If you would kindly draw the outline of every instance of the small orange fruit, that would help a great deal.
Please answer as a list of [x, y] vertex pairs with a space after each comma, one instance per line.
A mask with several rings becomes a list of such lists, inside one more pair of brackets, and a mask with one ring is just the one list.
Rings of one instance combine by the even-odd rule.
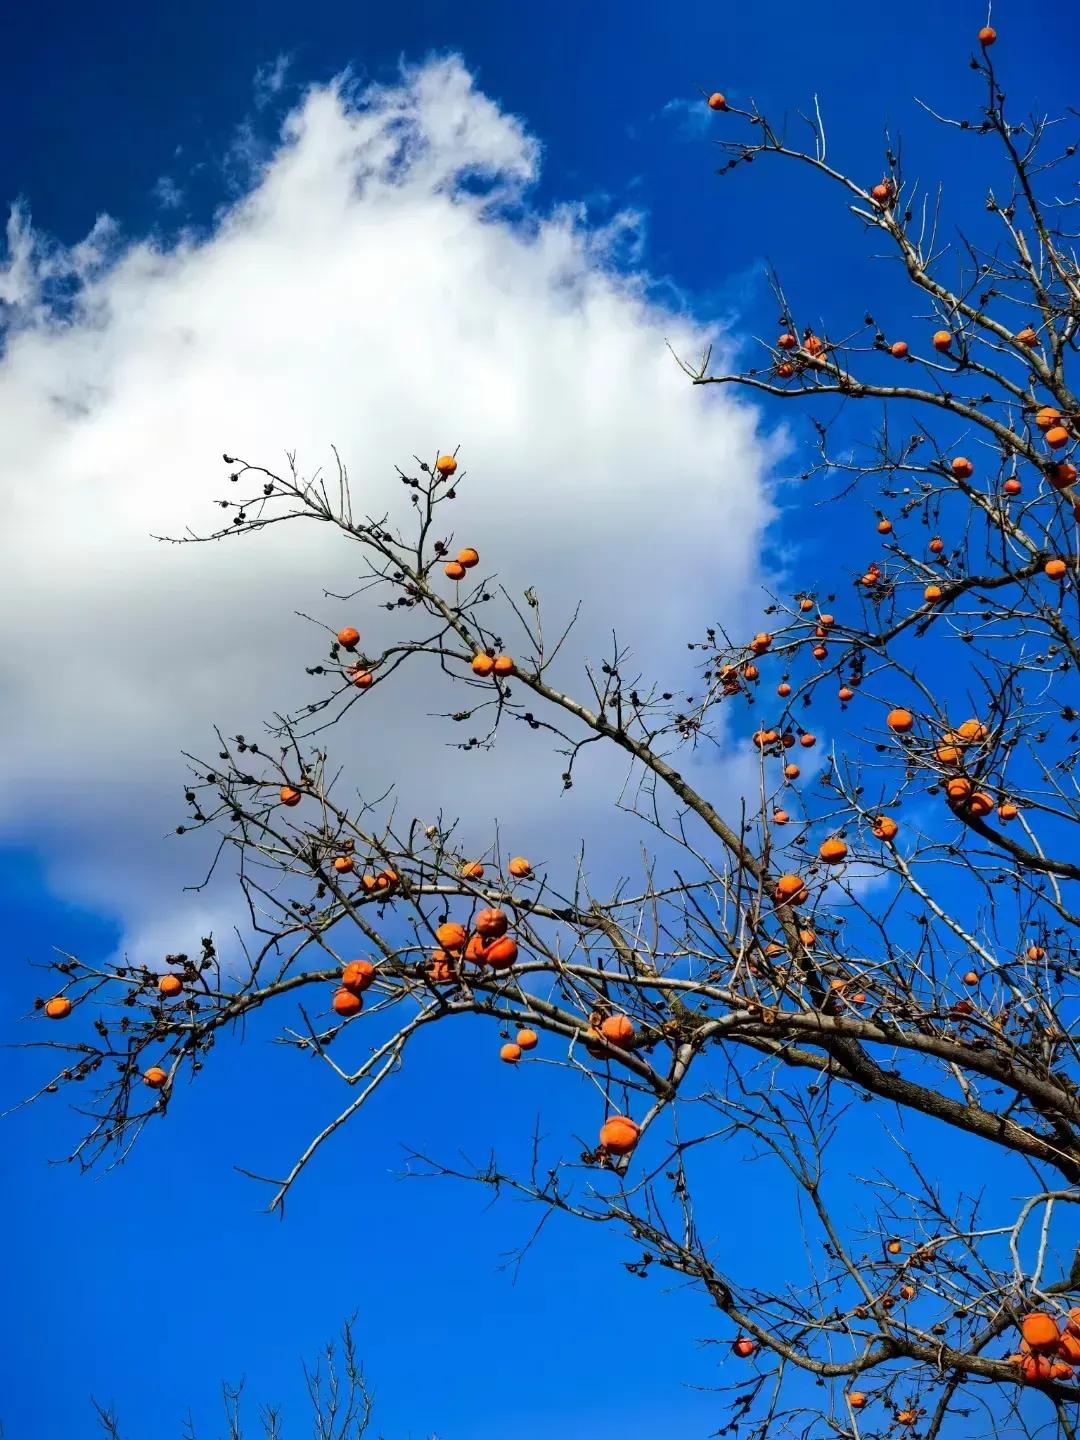
[[907, 342], [901, 340], [894, 342], [890, 345], [890, 353], [895, 358], [906, 358], [909, 352], [909, 348]]
[[475, 656], [471, 663], [471, 668], [476, 675], [483, 677], [490, 675], [493, 671], [495, 667], [495, 659], [483, 651]]
[[867, 1402], [867, 1398], [864, 1392], [856, 1391], [851, 1391], [847, 1393], [847, 1401], [851, 1408], [857, 1410], [864, 1408]]
[[362, 993], [368, 989], [376, 977], [376, 969], [373, 963], [365, 959], [359, 959], [347, 963], [343, 969], [341, 979], [342, 987], [352, 992]]
[[465, 547], [459, 553], [457, 557], [457, 563], [466, 570], [475, 567], [479, 562], [479, 555], [476, 549], [472, 547]]
[[461, 866], [461, 874], [462, 878], [474, 881], [477, 881], [483, 878], [484, 872], [483, 864], [479, 862], [467, 862]]
[[516, 1034], [516, 1043], [521, 1051], [530, 1051], [537, 1047], [539, 1036], [532, 1028], [523, 1028]]
[[1076, 467], [1068, 461], [1060, 461], [1048, 467], [1047, 476], [1049, 482], [1054, 489], [1061, 490], [1071, 485], [1076, 481], [1078, 472]]
[[890, 711], [886, 718], [886, 724], [893, 732], [902, 734], [910, 732], [914, 724], [914, 717], [910, 711], [900, 706]]
[[337, 632], [337, 642], [343, 648], [350, 651], [355, 649], [360, 639], [359, 633], [354, 627], [345, 627]]
[[882, 518], [877, 525], [877, 533], [885, 535], [892, 533], [893, 528], [892, 522], [886, 518]]
[[640, 1138], [640, 1131], [636, 1123], [627, 1117], [616, 1115], [608, 1119], [601, 1127], [599, 1136], [600, 1148], [609, 1153], [620, 1156], [629, 1154], [636, 1146]]
[[941, 353], [947, 352], [951, 347], [953, 338], [951, 332], [944, 330], [940, 330], [934, 333], [932, 341], [933, 348]]
[[474, 927], [477, 933], [485, 939], [496, 939], [508, 932], [509, 918], [503, 910], [496, 908], [486, 908], [477, 913], [474, 923]]
[[1063, 425], [1054, 425], [1045, 432], [1045, 438], [1046, 442], [1050, 448], [1061, 448], [1067, 444], [1070, 438], [1068, 430]]
[[494, 673], [498, 676], [505, 677], [510, 675], [514, 672], [515, 666], [513, 659], [509, 655], [501, 654], [495, 657], [493, 664]]
[[754, 1341], [748, 1337], [739, 1337], [732, 1343], [732, 1351], [739, 1358], [745, 1359], [751, 1357], [757, 1348]]
[[894, 839], [898, 832], [898, 824], [891, 816], [879, 816], [874, 819], [871, 826], [872, 833], [877, 839], [888, 842]]
[[351, 855], [336, 856], [333, 862], [333, 869], [339, 874], [345, 874], [352, 873], [355, 868], [355, 861]]
[[43, 1007], [45, 1015], [51, 1019], [63, 1019], [69, 1016], [73, 1008], [72, 1003], [66, 996], [55, 996], [48, 1000]]
[[1017, 818], [1019, 810], [1016, 804], [1009, 801], [1005, 801], [1000, 804], [997, 811], [999, 820], [1004, 823], [1008, 823]]
[[521, 1047], [516, 1043], [504, 1043], [500, 1050], [500, 1059], [507, 1063], [516, 1063], [520, 1060], [522, 1053]]
[[969, 478], [974, 473], [974, 465], [969, 458], [962, 456], [957, 456], [951, 462], [951, 470], [954, 476], [963, 479]]
[[805, 884], [800, 876], [793, 874], [786, 874], [779, 877], [774, 890], [774, 896], [777, 904], [803, 903], [807, 897], [807, 892]]
[[1017, 477], [1011, 477], [1003, 483], [1003, 492], [1007, 495], [1012, 496], [1019, 495], [1023, 488], [1022, 483]]
[[631, 1044], [636, 1034], [634, 1026], [627, 1016], [621, 1015], [614, 1015], [604, 1019], [600, 1027], [602, 1035], [613, 1044], [625, 1048]]
[[467, 933], [462, 925], [452, 922], [444, 922], [438, 926], [435, 932], [435, 937], [440, 947], [449, 952], [459, 952], [464, 948], [467, 938]]
[[449, 579], [456, 581], [462, 580], [466, 575], [466, 569], [459, 561], [450, 561], [444, 565], [444, 572]]
[[290, 808], [299, 804], [302, 797], [300, 792], [291, 786], [282, 786], [279, 792], [279, 797], [282, 804]]
[[1044, 572], [1048, 578], [1057, 580], [1063, 578], [1067, 573], [1068, 568], [1066, 562], [1060, 558], [1052, 558], [1044, 564]]
[[943, 593], [940, 586], [934, 584], [929, 584], [924, 591], [924, 600], [929, 603], [933, 603], [941, 599]]
[[452, 455], [441, 455], [436, 462], [436, 469], [439, 475], [446, 477], [452, 476], [456, 472], [457, 466], [457, 461]]
[[995, 43], [997, 38], [997, 31], [991, 26], [988, 25], [981, 28], [978, 33], [978, 39], [979, 43], [983, 48], [987, 48]]
[[519, 856], [511, 859], [508, 865], [508, 870], [511, 875], [516, 878], [526, 878], [532, 874], [532, 868], [531, 863], [524, 857]]
[[518, 955], [518, 947], [516, 941], [511, 937], [506, 935], [492, 941], [486, 948], [485, 957], [487, 962], [493, 970], [499, 971], [509, 969], [514, 963]]
[[166, 1071], [160, 1067], [156, 1066], [151, 1066], [143, 1074], [142, 1079], [147, 1086], [153, 1089], [160, 1089], [166, 1084], [168, 1077]]
[[1039, 342], [1037, 333], [1032, 327], [1028, 326], [1018, 332], [1015, 338], [1017, 343], [1028, 348], [1034, 348], [1038, 346]]
[[1043, 406], [1036, 412], [1035, 421], [1038, 428], [1043, 431], [1049, 430], [1061, 418], [1060, 413], [1056, 408], [1049, 406]]
[[709, 96], [708, 103], [709, 107], [715, 111], [726, 111], [728, 107], [725, 96], [721, 92], [716, 92]]
[[777, 693], [781, 698], [785, 698], [791, 694], [792, 687], [788, 682], [784, 681], [777, 685]]
[[830, 864], [841, 863], [847, 856], [848, 848], [845, 842], [836, 836], [823, 842], [819, 848], [819, 855], [821, 859]]
[[374, 678], [371, 673], [359, 667], [355, 667], [347, 672], [352, 685], [358, 688], [363, 689], [369, 688], [374, 682]]
[[1020, 1327], [1023, 1338], [1034, 1354], [1056, 1350], [1060, 1340], [1060, 1332], [1058, 1324], [1054, 1317], [1045, 1312], [1030, 1312], [1022, 1318]]
[[343, 1018], [348, 1018], [357, 1014], [363, 1009], [363, 1002], [361, 996], [351, 989], [341, 987], [335, 992], [332, 1002], [332, 1007], [337, 1014]]
[[160, 977], [158, 984], [159, 993], [166, 998], [174, 998], [182, 993], [183, 983], [179, 976], [172, 974], [165, 974]]

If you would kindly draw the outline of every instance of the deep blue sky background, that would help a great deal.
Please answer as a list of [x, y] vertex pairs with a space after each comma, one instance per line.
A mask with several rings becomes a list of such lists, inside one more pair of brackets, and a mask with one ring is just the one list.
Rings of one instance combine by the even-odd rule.
[[[195, 1087], [119, 1173], [91, 1178], [45, 1165], [72, 1133], [61, 1108], [22, 1113], [4, 1122], [0, 1223], [12, 1322], [0, 1359], [0, 1412], [7, 1440], [68, 1440], [91, 1433], [87, 1395], [117, 1400], [130, 1440], [176, 1434], [186, 1406], [208, 1415], [218, 1379], [247, 1375], [252, 1398], [297, 1398], [295, 1366], [355, 1308], [386, 1434], [466, 1440], [511, 1428], [520, 1440], [561, 1427], [595, 1435], [707, 1434], [717, 1422], [714, 1398], [683, 1383], [716, 1384], [713, 1357], [692, 1342], [716, 1329], [704, 1304], [628, 1277], [615, 1262], [629, 1251], [557, 1226], [513, 1286], [498, 1257], [526, 1237], [533, 1218], [511, 1202], [489, 1211], [481, 1195], [395, 1181], [400, 1140], [481, 1157], [490, 1137], [528, 1132], [548, 1079], [543, 1071], [494, 1074], [489, 1048], [431, 1043], [422, 1067], [414, 1059], [394, 1097], [329, 1151], [318, 1177], [300, 1190], [284, 1226], [259, 1215], [260, 1194], [230, 1168], [281, 1153], [282, 1137], [300, 1139], [331, 1098], [253, 1035], [246, 1049], [217, 1056], [218, 1084]], [[979, 214], [983, 197], [971, 138], [943, 136], [911, 106], [912, 95], [972, 113], [975, 92], [965, 62], [985, 7], [959, 0], [912, 7], [774, 0], [766, 12], [744, 4], [553, 0], [543, 7], [488, 1], [230, 5], [201, 0], [181, 6], [38, 4], [8, 13], [0, 107], [0, 199], [27, 198], [39, 227], [75, 242], [105, 209], [133, 234], [181, 220], [205, 223], [228, 192], [219, 157], [251, 109], [254, 70], [289, 52], [291, 82], [323, 81], [349, 64], [360, 77], [389, 78], [399, 58], [458, 49], [487, 92], [521, 118], [546, 147], [538, 203], [587, 198], [602, 211], [632, 202], [650, 216], [645, 264], [685, 289], [701, 312], [736, 309], [747, 333], [773, 334], [776, 319], [760, 266], [777, 259], [793, 296], [858, 318], [875, 275], [859, 233], [803, 174], [757, 165], [719, 182], [706, 129], [694, 137], [663, 106], [715, 87], [775, 111], [822, 93], [838, 155], [858, 173], [879, 171], [882, 122], [902, 126], [909, 169], [944, 177], [953, 214]], [[35, 987], [24, 963], [56, 945], [82, 952], [114, 945], [110, 917], [73, 912], [41, 886], [33, 856], [10, 853], [0, 873], [6, 960], [0, 980], [0, 1012], [23, 1013]], [[999, 5], [999, 62], [1032, 102], [1052, 109], [1073, 99], [1079, 49], [1073, 5]], [[739, 1243], [773, 1251], [784, 1221], [760, 1186], [749, 1214], [726, 1174], [714, 1178]], [[183, 186], [185, 207], [163, 212], [153, 189], [164, 173]], [[8, 1051], [2, 1065], [17, 1091], [35, 1067]], [[626, 1410], [606, 1406], [599, 1381], [616, 1370]], [[815, 536], [799, 535], [813, 565]]]

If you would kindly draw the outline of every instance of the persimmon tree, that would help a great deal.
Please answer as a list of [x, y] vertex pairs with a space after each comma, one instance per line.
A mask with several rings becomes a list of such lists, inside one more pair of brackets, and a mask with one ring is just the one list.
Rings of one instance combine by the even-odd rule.
[[[218, 831], [216, 865], [235, 865], [252, 932], [244, 964], [223, 966], [212, 939], [153, 970], [62, 956], [41, 1017], [68, 1022], [40, 1042], [58, 1057], [43, 1090], [85, 1080], [97, 1095], [75, 1157], [86, 1166], [124, 1154], [145, 1124], [183, 1101], [179, 1088], [258, 1009], [280, 1014], [281, 1040], [327, 1067], [342, 1085], [342, 1105], [297, 1157], [274, 1157], [268, 1208], [278, 1212], [326, 1143], [362, 1113], [434, 1025], [485, 1016], [508, 1066], [542, 1057], [580, 1079], [578, 1131], [538, 1135], [532, 1168], [448, 1166], [440, 1156], [414, 1156], [413, 1167], [528, 1197], [539, 1207], [618, 1232], [630, 1244], [632, 1274], [680, 1276], [715, 1308], [714, 1340], [730, 1348], [722, 1423], [749, 1435], [1076, 1433], [1073, 1361], [1079, 1359], [1080, 1256], [1076, 1242], [1080, 1133], [1076, 1032], [1080, 905], [1075, 766], [1080, 718], [1075, 456], [1080, 408], [1070, 385], [1080, 314], [1073, 145], [1049, 119], [1011, 117], [986, 29], [974, 52], [976, 118], [936, 118], [997, 149], [1001, 170], [979, 236], [947, 236], [944, 209], [887, 148], [880, 176], [852, 178], [835, 165], [816, 102], [805, 147], [769, 118], [713, 95], [730, 184], [745, 163], [805, 166], [894, 264], [881, 284], [911, 301], [904, 333], [884, 333], [870, 314], [852, 333], [831, 333], [824, 296], [789, 296], [777, 275], [778, 334], [737, 374], [682, 362], [694, 384], [740, 386], [776, 407], [805, 408], [815, 436], [804, 478], [846, 514], [874, 506], [864, 556], [764, 599], [761, 633], [733, 638], [718, 621], [691, 639], [695, 698], [676, 693], [679, 676], [640, 677], [627, 647], [580, 675], [542, 624], [541, 601], [485, 582], [487, 557], [461, 548], [469, 498], [463, 452], [400, 470], [403, 517], [364, 514], [339, 460], [330, 479], [231, 458], [223, 528], [182, 542], [222, 542], [307, 518], [337, 530], [359, 565], [362, 587], [327, 619], [326, 652], [308, 667], [324, 692], [256, 740], [221, 734], [214, 755], [192, 759], [184, 829]], [[636, 778], [634, 806], [656, 847], [637, 885], [595, 894], [585, 863], [562, 876], [531, 862], [528, 835], [466, 852], [451, 821], [400, 818], [383, 798], [343, 793], [328, 742], [363, 707], [392, 704], [404, 667], [434, 667], [455, 690], [460, 762], [516, 725], [559, 754], [564, 787], [598, 744], [621, 752]], [[761, 1257], [716, 1242], [717, 1173], [727, 1157], [757, 1157], [743, 1185], [780, 1189], [805, 1262], [801, 1270], [762, 1280]], [[757, 793], [734, 799], [688, 777], [695, 748], [753, 740], [760, 770]], [[831, 1157], [869, 1125], [892, 1139], [890, 1165], [854, 1180]], [[367, 654], [363, 609], [381, 603], [399, 619], [401, 640]], [[852, 413], [868, 443], [848, 439]]]

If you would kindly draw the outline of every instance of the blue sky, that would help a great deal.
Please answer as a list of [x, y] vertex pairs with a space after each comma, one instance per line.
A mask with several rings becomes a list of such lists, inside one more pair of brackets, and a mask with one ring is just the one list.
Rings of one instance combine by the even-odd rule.
[[[279, 1399], [300, 1415], [298, 1365], [355, 1309], [385, 1434], [471, 1440], [511, 1424], [519, 1440], [565, 1425], [596, 1435], [708, 1434], [716, 1420], [714, 1356], [695, 1342], [716, 1328], [702, 1301], [626, 1275], [627, 1247], [556, 1225], [514, 1283], [499, 1259], [527, 1236], [533, 1217], [511, 1202], [489, 1209], [483, 1194], [399, 1181], [400, 1143], [481, 1157], [496, 1134], [514, 1154], [538, 1109], [552, 1113], [544, 1070], [496, 1073], [486, 1044], [433, 1043], [382, 1105], [332, 1149], [281, 1225], [259, 1213], [260, 1193], [231, 1169], [301, 1140], [331, 1099], [254, 1031], [244, 1048], [230, 1048], [119, 1172], [85, 1177], [46, 1161], [64, 1152], [74, 1130], [60, 1100], [4, 1121], [8, 1182], [0, 1199], [7, 1283], [20, 1311], [0, 1364], [1, 1417], [12, 1440], [89, 1434], [88, 1396], [117, 1402], [130, 1440], [177, 1433], [184, 1412], [213, 1416], [217, 1381], [246, 1376], [252, 1399]], [[585, 200], [598, 220], [630, 205], [646, 215], [642, 265], [682, 293], [698, 319], [727, 318], [736, 333], [772, 335], [777, 321], [761, 268], [775, 258], [791, 294], [857, 321], [878, 274], [860, 237], [802, 172], [755, 165], [718, 181], [709, 137], [726, 122], [691, 109], [702, 85], [775, 112], [821, 92], [834, 139], [854, 173], [878, 172], [882, 121], [902, 126], [909, 168], [944, 177], [953, 214], [979, 214], [983, 190], [965, 138], [943, 136], [910, 103], [914, 93], [941, 107], [972, 98], [965, 58], [984, 9], [960, 0], [909, 10], [836, 1], [818, 9], [776, 0], [764, 31], [751, 6], [719, 5], [445, 3], [348, 6], [312, 0], [302, 10], [274, 1], [260, 5], [112, 6], [96, 13], [67, 3], [19, 9], [6, 23], [7, 78], [0, 99], [0, 197], [26, 200], [40, 229], [71, 245], [107, 210], [131, 236], [209, 223], [237, 180], [224, 158], [243, 124], [263, 143], [302, 87], [350, 68], [360, 79], [393, 80], [399, 61], [456, 51], [500, 108], [519, 117], [544, 148], [535, 208]], [[7, 959], [0, 985], [6, 1039], [35, 989], [26, 961], [46, 958], [52, 944], [77, 952], [112, 949], [121, 934], [115, 913], [64, 903], [62, 857], [19, 845], [15, 834], [0, 876]], [[996, 6], [1000, 61], [1036, 101], [1052, 109], [1071, 97], [1079, 49], [1068, 5]], [[775, 1265], [784, 1218], [763, 1186], [748, 1208], [727, 1170], [714, 1175], [716, 1221]], [[865, 541], [857, 520], [823, 538], [783, 513], [762, 557], [767, 564], [797, 544], [803, 567]], [[31, 1055], [6, 1053], [4, 1095], [21, 1092], [38, 1072]], [[600, 1379], [616, 1371], [633, 1428], [604, 1402]], [[254, 81], [288, 55], [283, 87], [269, 97]], [[151, 864], [157, 835], [139, 847]]]

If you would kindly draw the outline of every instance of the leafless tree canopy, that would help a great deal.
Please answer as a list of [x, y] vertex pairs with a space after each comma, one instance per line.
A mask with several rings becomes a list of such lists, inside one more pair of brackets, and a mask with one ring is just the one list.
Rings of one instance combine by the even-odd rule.
[[[83, 1165], [120, 1158], [218, 1042], [239, 1043], [248, 1013], [273, 1006], [283, 1041], [339, 1078], [341, 1110], [267, 1181], [269, 1208], [278, 1211], [326, 1142], [359, 1114], [433, 1024], [489, 1016], [508, 1064], [557, 1063], [575, 1075], [585, 1150], [548, 1125], [526, 1172], [416, 1156], [415, 1167], [531, 1197], [541, 1216], [560, 1211], [626, 1237], [634, 1274], [679, 1276], [715, 1307], [712, 1337], [727, 1350], [719, 1422], [749, 1436], [1075, 1434], [1072, 1359], [1080, 1357], [1080, 1256], [1076, 1235], [1080, 1140], [1076, 1031], [1078, 669], [1075, 454], [1080, 408], [1069, 383], [1080, 317], [1074, 125], [1011, 113], [985, 36], [975, 52], [971, 117], [937, 117], [1001, 160], [977, 237], [958, 232], [935, 189], [907, 173], [890, 145], [880, 176], [852, 178], [839, 169], [816, 104], [786, 127], [713, 96], [728, 172], [749, 163], [808, 166], [888, 265], [880, 284], [912, 302], [906, 333], [829, 333], [826, 295], [788, 296], [777, 276], [778, 330], [742, 374], [681, 362], [696, 385], [736, 385], [790, 404], [814, 425], [818, 451], [805, 479], [848, 515], [876, 508], [863, 555], [768, 601], [760, 635], [732, 637], [718, 623], [689, 638], [698, 675], [690, 696], [636, 671], [629, 636], [583, 675], [565, 660], [564, 629], [546, 630], [538, 597], [485, 582], [486, 564], [449, 541], [468, 481], [453, 456], [401, 470], [401, 515], [365, 515], [340, 461], [329, 477], [231, 459], [221, 520], [213, 542], [306, 518], [336, 529], [362, 578], [345, 607], [336, 601], [314, 674], [323, 692], [303, 713], [277, 717], [258, 740], [221, 734], [213, 754], [191, 760], [185, 828], [218, 832], [217, 865], [235, 867], [249, 911], [248, 962], [239, 974], [220, 963], [212, 938], [154, 972], [64, 955], [41, 1002], [42, 1045], [55, 1059], [42, 1093], [82, 1081]], [[345, 793], [327, 746], [360, 706], [392, 706], [403, 667], [439, 669], [458, 698], [445, 724], [461, 752], [496, 744], [507, 726], [527, 727], [569, 787], [595, 744], [622, 752], [651, 856], [636, 883], [595, 894], [585, 857], [566, 878], [529, 863], [529, 839], [506, 830], [483, 855], [462, 852], [453, 822], [403, 819], [388, 796]], [[755, 1185], [782, 1193], [806, 1259], [781, 1285], [763, 1277], [758, 1257], [717, 1241], [718, 1187], [752, 1206]], [[686, 772], [732, 737], [755, 740], [760, 790], [741, 804], [689, 781]], [[866, 1174], [832, 1158], [869, 1128], [892, 1137], [892, 1165]], [[364, 654], [364, 614], [381, 604], [401, 621], [401, 642]], [[861, 450], [832, 440], [855, 412], [875, 435]], [[807, 726], [815, 715], [836, 739], [826, 756]], [[721, 1182], [726, 1154], [759, 1159]], [[334, 634], [346, 608], [362, 635]]]

